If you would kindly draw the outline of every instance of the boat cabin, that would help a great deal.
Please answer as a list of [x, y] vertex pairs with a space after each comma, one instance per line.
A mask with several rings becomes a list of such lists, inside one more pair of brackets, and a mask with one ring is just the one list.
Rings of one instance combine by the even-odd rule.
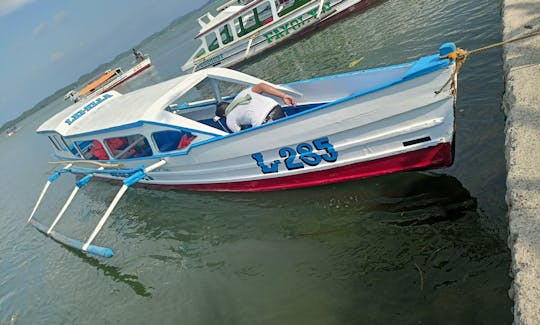
[[[230, 134], [224, 122], [215, 120], [215, 109], [218, 102], [231, 101], [236, 93], [247, 87], [265, 81], [236, 71], [220, 68], [212, 68], [173, 79], [123, 95], [115, 91], [109, 91], [89, 101], [82, 101], [67, 108], [40, 126], [36, 132], [47, 136], [57, 157], [68, 160], [78, 159], [91, 160], [113, 160], [140, 159], [151, 156], [178, 155], [187, 153], [193, 144]], [[283, 91], [299, 96], [300, 94], [289, 88], [267, 83]]]

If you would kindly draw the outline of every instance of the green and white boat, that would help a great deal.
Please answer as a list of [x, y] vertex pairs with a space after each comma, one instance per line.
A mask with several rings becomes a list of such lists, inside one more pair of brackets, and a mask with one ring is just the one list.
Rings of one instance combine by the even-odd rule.
[[355, 11], [363, 10], [379, 1], [377, 0], [255, 0], [242, 5], [228, 4], [217, 9], [218, 13], [214, 16], [209, 12], [198, 19], [201, 28], [196, 38], [202, 43], [182, 67], [182, 71], [191, 72], [209, 67], [230, 67], [274, 47], [282, 42], [333, 22], [345, 15]]

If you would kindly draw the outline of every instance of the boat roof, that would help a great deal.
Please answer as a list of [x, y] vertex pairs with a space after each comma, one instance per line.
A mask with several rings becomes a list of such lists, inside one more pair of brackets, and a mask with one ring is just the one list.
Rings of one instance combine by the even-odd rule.
[[88, 84], [79, 92], [81, 96], [85, 95], [90, 92], [94, 90], [96, 88], [100, 86], [113, 77], [117, 75], [116, 69], [112, 70], [109, 70], [105, 72], [96, 79]]
[[205, 79], [213, 79], [219, 81], [224, 81], [249, 86], [263, 82], [290, 94], [298, 96], [303, 96], [291, 88], [273, 84], [252, 76], [234, 70], [223, 68], [209, 68], [175, 78], [122, 95], [116, 91], [110, 91], [90, 100], [73, 104], [43, 123], [37, 130], [38, 133], [49, 132], [55, 132], [67, 137], [106, 130], [115, 129], [123, 126], [140, 124], [142, 120], [146, 121], [176, 125], [208, 132], [221, 134], [221, 131], [193, 120], [165, 111], [165, 108]]

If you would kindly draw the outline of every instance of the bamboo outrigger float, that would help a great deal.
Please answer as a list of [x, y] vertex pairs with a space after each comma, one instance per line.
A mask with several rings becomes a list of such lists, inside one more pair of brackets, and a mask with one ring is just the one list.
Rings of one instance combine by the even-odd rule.
[[[135, 184], [151, 187], [209, 191], [272, 191], [321, 185], [405, 171], [443, 168], [453, 163], [454, 110], [457, 79], [454, 44], [446, 43], [441, 46], [438, 54], [422, 57], [415, 61], [387, 67], [358, 71], [277, 85], [236, 71], [222, 68], [208, 68], [123, 95], [112, 90], [90, 101], [70, 106], [41, 125], [37, 132], [49, 138], [56, 158], [67, 165], [49, 178], [28, 221], [41, 231], [67, 245], [101, 256], [112, 256], [112, 250], [91, 244], [128, 188]], [[284, 118], [233, 133], [214, 115], [217, 103], [231, 100], [240, 89], [260, 83], [267, 83], [295, 97], [297, 106], [287, 106], [280, 98], [274, 97], [288, 114]], [[79, 190], [93, 178], [120, 181], [122, 186], [91, 235], [84, 243], [67, 237], [55, 231], [60, 219]], [[50, 227], [42, 226], [33, 216], [53, 180], [67, 173], [83, 175]]]

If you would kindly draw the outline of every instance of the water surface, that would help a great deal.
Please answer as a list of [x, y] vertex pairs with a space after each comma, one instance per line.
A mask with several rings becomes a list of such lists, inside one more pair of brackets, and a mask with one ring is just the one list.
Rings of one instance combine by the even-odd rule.
[[[48, 141], [35, 133], [37, 126], [67, 105], [60, 97], [20, 123], [16, 136], [0, 138], [0, 168], [4, 185], [0, 190], [2, 209], [0, 221], [0, 323], [5, 324], [331, 324], [507, 324], [512, 321], [511, 302], [508, 298], [510, 257], [506, 244], [507, 223], [505, 202], [504, 119], [501, 109], [503, 86], [501, 50], [497, 49], [470, 57], [460, 75], [457, 109], [456, 160], [453, 167], [433, 172], [412, 172], [314, 188], [268, 193], [210, 193], [129, 189], [94, 243], [115, 248], [113, 259], [98, 259], [60, 245], [25, 224], [27, 218], [48, 176], [54, 170]], [[237, 67], [242, 71], [279, 83], [350, 71], [349, 63], [363, 58], [354, 70], [405, 62], [437, 51], [441, 43], [452, 41], [469, 50], [501, 41], [500, 0], [424, 0], [407, 1], [389, 0], [362, 14], [355, 15]], [[131, 90], [180, 75], [180, 67], [198, 45], [191, 37], [198, 31], [195, 19], [203, 14], [202, 10], [178, 21], [141, 44], [142, 52], [151, 54], [155, 67], [122, 89]], [[87, 238], [119, 188], [108, 183], [92, 182], [81, 191], [57, 228], [78, 238]], [[36, 218], [49, 225], [75, 185], [72, 176], [64, 176], [54, 184]], [[132, 59], [129, 50], [109, 65], [128, 67]]]

